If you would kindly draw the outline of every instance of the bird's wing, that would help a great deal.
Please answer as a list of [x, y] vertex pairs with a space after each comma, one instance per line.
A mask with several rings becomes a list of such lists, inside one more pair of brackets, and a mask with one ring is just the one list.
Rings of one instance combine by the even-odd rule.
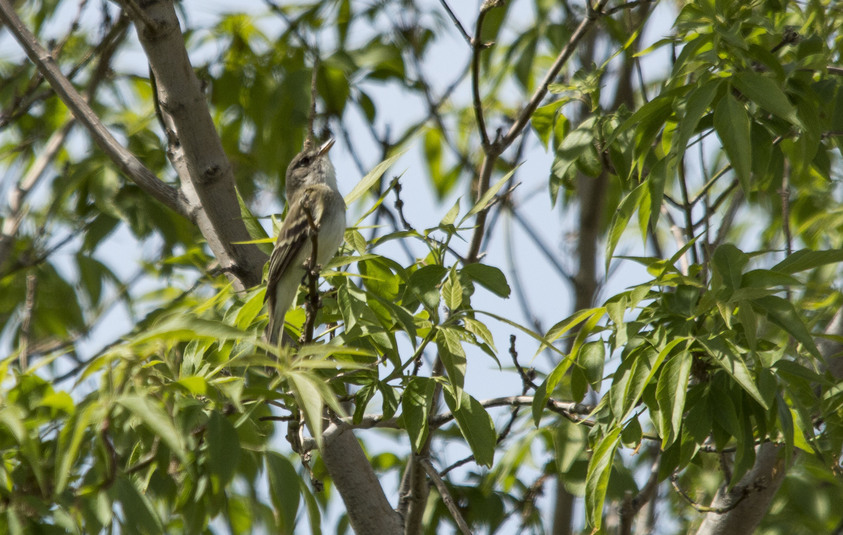
[[270, 258], [267, 283], [267, 289], [264, 301], [268, 301], [273, 305], [276, 292], [276, 288], [284, 273], [288, 271], [298, 254], [305, 245], [310, 235], [310, 222], [302, 202], [297, 202], [291, 206], [287, 217], [283, 223]]

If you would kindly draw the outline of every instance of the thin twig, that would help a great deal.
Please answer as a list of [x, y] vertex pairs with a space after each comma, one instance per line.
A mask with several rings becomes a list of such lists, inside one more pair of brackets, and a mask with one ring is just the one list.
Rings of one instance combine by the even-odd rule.
[[645, 504], [652, 500], [659, 483], [658, 477], [661, 457], [660, 452], [656, 449], [656, 458], [651, 468], [650, 475], [645, 485], [641, 489], [638, 494], [634, 496], [630, 495], [624, 499], [620, 509], [621, 525], [620, 534], [627, 534], [631, 533], [632, 522], [635, 516]]
[[405, 230], [413, 230], [412, 226], [405, 217], [403, 210], [404, 204], [400, 196], [401, 188], [399, 177], [395, 176], [391, 184], [391, 189], [393, 190], [395, 197], [394, 205], [399, 217], [401, 223]]
[[686, 493], [678, 484], [678, 474], [673, 474], [670, 478], [670, 482], [675, 490], [692, 508], [701, 513], [705, 513], [724, 514], [735, 509], [741, 502], [754, 492], [762, 490], [765, 488], [763, 484], [759, 483], [749, 486], [736, 487], [732, 490], [738, 490], [741, 494], [732, 502], [728, 506], [722, 507], [712, 507], [703, 505], [697, 502]]
[[145, 31], [154, 31], [158, 28], [158, 24], [148, 16], [140, 6], [133, 0], [119, 0], [119, 3], [123, 4], [127, 11], [130, 12], [135, 19], [141, 21], [145, 27]]
[[[481, 197], [490, 188], [490, 181], [496, 160], [503, 151], [512, 144], [523, 131], [535, 111], [547, 93], [550, 85], [573, 54], [580, 42], [599, 18], [608, 0], [599, 0], [593, 8], [589, 8], [587, 15], [577, 27], [528, 102], [518, 115], [515, 121], [505, 135], [499, 136], [493, 144], [488, 143], [488, 136], [485, 132], [485, 123], [481, 124], [481, 137], [485, 137], [484, 149], [485, 155], [483, 160], [476, 190], [477, 199]], [[467, 262], [472, 263], [479, 260], [488, 211], [482, 209], [477, 215], [475, 223], [475, 229], [466, 258]], [[475, 106], [475, 114], [478, 116], [479, 93], [474, 96]], [[478, 54], [475, 54], [475, 61], [479, 72]], [[472, 84], [476, 89], [479, 82]], [[481, 112], [477, 119], [482, 118], [482, 109]]]
[[318, 51], [314, 51], [314, 62], [311, 75], [311, 99], [308, 117], [308, 122], [306, 138], [304, 144], [304, 149], [307, 150], [313, 147], [316, 142], [315, 140], [314, 125], [316, 114], [317, 90], [317, 82], [318, 72], [320, 64]]
[[599, 18], [609, 0], [599, 0], [593, 8], [588, 10], [587, 15], [577, 27], [543, 79], [525, 107], [519, 114], [515, 121], [501, 141], [503, 147], [508, 147], [521, 133], [528, 123], [532, 115], [547, 93], [549, 85], [555, 80], [562, 68], [573, 54], [580, 42]]
[[465, 40], [469, 46], [472, 46], [472, 39], [460, 22], [445, 0], [440, 0], [440, 2], [452, 21], [459, 31], [461, 35]]
[[782, 181], [782, 185], [780, 193], [781, 199], [782, 222], [785, 239], [786, 253], [789, 257], [792, 253], [793, 244], [790, 223], [790, 186], [789, 181], [791, 168], [789, 164], [789, 160], [785, 158]]
[[512, 334], [510, 336], [510, 345], [509, 352], [515, 366], [522, 380], [522, 395], [525, 395], [530, 389], [537, 390], [538, 386], [532, 380], [535, 376], [535, 370], [531, 368], [529, 372], [525, 371], [518, 361], [518, 354], [516, 348], [516, 335]]
[[[685, 219], [685, 235], [686, 243], [690, 243], [694, 240], [693, 207], [690, 203], [685, 170], [684, 154], [678, 163], [679, 184], [682, 197], [682, 208]], [[692, 260], [694, 264], [699, 264], [699, 259], [697, 249], [695, 245], [691, 245], [690, 250]]]
[[25, 301], [23, 315], [20, 332], [20, 345], [19, 362], [21, 371], [25, 371], [28, 367], [28, 358], [31, 339], [31, 333], [30, 328], [34, 310], [37, 278], [34, 272], [28, 272], [26, 278]]
[[473, 108], [484, 151], [488, 152], [491, 145], [487, 130], [482, 108], [482, 101], [479, 88], [480, 58], [481, 52], [488, 46], [483, 44], [481, 37], [483, 23], [486, 16], [489, 11], [500, 4], [500, 0], [484, 0], [479, 12], [475, 27], [475, 33], [474, 37], [470, 42], [472, 49], [472, 59], [471, 68], [472, 88]]
[[457, 505], [444, 482], [430, 462], [429, 458], [418, 458], [417, 461], [427, 474], [439, 492], [441, 498], [457, 524], [460, 531], [463, 535], [471, 535], [470, 528], [464, 519]]
[[158, 448], [160, 441], [160, 436], [155, 436], [152, 446], [146, 456], [138, 461], [137, 463], [128, 468], [123, 472], [127, 475], [130, 475], [143, 469], [151, 464], [155, 459], [158, 453]]
[[306, 273], [306, 279], [308, 292], [305, 304], [306, 320], [300, 340], [301, 344], [312, 343], [317, 313], [321, 305], [321, 301], [317, 286], [320, 272], [320, 267], [316, 261], [318, 250], [318, 238], [319, 228], [312, 215], [309, 206], [305, 206], [304, 211], [307, 217], [310, 228], [311, 252], [305, 265]]
[[657, 0], [638, 0], [624, 3], [606, 10], [604, 13], [605, 15], [610, 16], [618, 12], [626, 9], [630, 9], [635, 7], [643, 5], [650, 4]]

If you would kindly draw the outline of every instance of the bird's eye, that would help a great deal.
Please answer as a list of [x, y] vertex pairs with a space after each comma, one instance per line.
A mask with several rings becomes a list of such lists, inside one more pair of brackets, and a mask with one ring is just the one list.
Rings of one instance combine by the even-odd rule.
[[312, 161], [312, 157], [308, 155], [301, 158], [298, 162], [296, 166], [297, 167], [305, 167], [309, 166]]

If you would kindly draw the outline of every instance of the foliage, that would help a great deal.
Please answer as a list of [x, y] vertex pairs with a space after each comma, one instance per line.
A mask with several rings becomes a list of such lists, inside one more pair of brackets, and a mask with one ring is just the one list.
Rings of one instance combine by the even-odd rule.
[[[428, 534], [463, 520], [475, 530], [549, 531], [551, 505], [540, 497], [552, 480], [581, 500], [583, 532], [628, 531], [637, 512], [640, 532], [654, 525], [643, 504], [656, 502], [676, 533], [697, 530], [724, 491], [744, 494], [717, 515], [728, 515], [761, 491], [749, 480], [761, 445], [778, 444], [784, 481], [758, 527], [760, 533], [826, 532], [838, 527], [843, 418], [837, 359], [842, 335], [830, 320], [841, 304], [836, 282], [843, 253], [839, 181], [843, 104], [840, 63], [843, 8], [830, 1], [593, 2], [596, 12], [569, 2], [488, 0], [472, 10], [443, 3], [381, 2], [368, 5], [339, 0], [280, 6], [270, 2], [206, 18], [179, 4], [187, 49], [232, 168], [245, 224], [257, 246], [267, 247], [266, 233], [255, 216], [270, 212], [285, 166], [301, 146], [308, 121], [312, 59], [318, 53], [319, 123], [333, 130], [365, 177], [349, 195], [349, 227], [337, 258], [321, 268], [318, 297], [303, 288], [287, 329], [302, 345], [278, 349], [264, 344], [263, 288], [239, 288], [236, 270], [215, 263], [213, 242], [199, 225], [161, 205], [99, 149], [30, 62], [17, 56], [0, 57], [0, 159], [10, 200], [0, 233], [0, 455], [1, 532], [291, 532], [298, 526], [342, 532], [350, 527], [322, 454], [333, 423], [366, 429], [367, 454], [391, 502]], [[43, 43], [65, 28], [50, 45], [63, 71], [87, 96], [100, 120], [165, 184], [184, 186], [172, 133], [145, 70], [126, 59], [142, 53], [133, 29], [145, 21], [126, 4], [82, 7], [70, 31], [66, 2], [31, 2], [17, 10]], [[409, 484], [420, 459], [440, 470], [430, 496]], [[510, 223], [520, 227], [536, 254], [501, 253], [496, 245], [511, 242]], [[556, 281], [532, 281], [539, 254], [549, 258]], [[424, 183], [439, 205], [419, 208], [412, 182]], [[488, 377], [502, 378], [495, 399], [483, 399], [475, 392]], [[567, 46], [577, 55], [546, 80], [544, 76]], [[540, 211], [524, 208], [537, 186], [550, 198]], [[556, 252], [568, 231], [578, 243], [572, 256]], [[313, 341], [303, 331], [309, 313], [321, 327]], [[576, 305], [553, 291], [566, 283]], [[654, 43], [642, 39], [655, 28], [662, 32]]]

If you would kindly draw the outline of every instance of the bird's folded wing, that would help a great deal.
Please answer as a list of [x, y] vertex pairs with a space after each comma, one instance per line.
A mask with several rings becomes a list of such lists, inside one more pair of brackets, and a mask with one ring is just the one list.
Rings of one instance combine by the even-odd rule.
[[269, 261], [269, 266], [266, 295], [264, 301], [274, 301], [276, 287], [282, 277], [290, 268], [298, 254], [305, 245], [310, 234], [310, 224], [301, 203], [295, 203], [291, 207], [287, 217], [284, 221]]

